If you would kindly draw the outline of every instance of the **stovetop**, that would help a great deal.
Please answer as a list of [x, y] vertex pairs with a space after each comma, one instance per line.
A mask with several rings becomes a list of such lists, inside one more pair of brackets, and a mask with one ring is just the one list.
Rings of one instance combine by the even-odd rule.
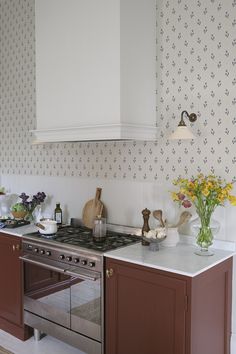
[[65, 245], [69, 246], [69, 245], [87, 249], [93, 251], [104, 252], [135, 243], [140, 242], [141, 238], [137, 236], [108, 230], [104, 241], [96, 241], [93, 239], [92, 230], [85, 227], [80, 226], [78, 227], [66, 226], [58, 229], [57, 233], [54, 235], [43, 235], [37, 232], [30, 233], [24, 236], [32, 238], [36, 240], [42, 241], [46, 240], [52, 244], [60, 244], [60, 246]]

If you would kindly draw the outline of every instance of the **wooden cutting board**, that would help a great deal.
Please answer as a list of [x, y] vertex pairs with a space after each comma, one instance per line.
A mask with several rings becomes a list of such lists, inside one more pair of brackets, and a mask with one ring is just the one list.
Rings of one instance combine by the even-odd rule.
[[87, 227], [91, 229], [93, 228], [93, 224], [94, 220], [97, 215], [104, 215], [104, 206], [100, 199], [102, 189], [100, 188], [96, 188], [96, 191], [95, 198], [90, 200], [87, 202], [86, 203], [83, 209], [82, 218], [83, 224]]

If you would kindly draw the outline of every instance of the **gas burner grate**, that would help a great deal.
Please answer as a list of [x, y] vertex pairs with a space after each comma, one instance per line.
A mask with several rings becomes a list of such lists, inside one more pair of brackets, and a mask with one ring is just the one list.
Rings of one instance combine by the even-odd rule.
[[[108, 229], [106, 237], [104, 241], [98, 242], [93, 239], [92, 231], [88, 228], [80, 227], [65, 226], [58, 229], [58, 232], [49, 239], [53, 243], [55, 242], [92, 250], [100, 252], [104, 252], [135, 243], [140, 242], [141, 238], [138, 236], [120, 233], [121, 232], [109, 231]], [[38, 238], [44, 238], [39, 232], [35, 232], [37, 233], [27, 234], [30, 236], [34, 236]]]

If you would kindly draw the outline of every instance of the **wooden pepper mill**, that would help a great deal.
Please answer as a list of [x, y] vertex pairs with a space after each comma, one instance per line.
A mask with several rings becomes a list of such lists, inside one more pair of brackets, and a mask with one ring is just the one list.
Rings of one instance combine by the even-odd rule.
[[[149, 223], [148, 225], [149, 218], [151, 211], [149, 209], [145, 208], [142, 212], [144, 223], [142, 229], [142, 237], [143, 235], [144, 237], [144, 232], [148, 232], [150, 230]], [[142, 240], [142, 245], [145, 246], [149, 245], [149, 242], [143, 237]]]

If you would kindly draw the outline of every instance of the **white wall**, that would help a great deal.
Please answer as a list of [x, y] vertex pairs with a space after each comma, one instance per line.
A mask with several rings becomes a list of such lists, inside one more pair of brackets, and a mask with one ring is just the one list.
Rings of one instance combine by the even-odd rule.
[[[1, 184], [4, 185], [8, 192], [18, 195], [22, 192], [26, 192], [32, 195], [39, 191], [44, 191], [47, 195], [47, 199], [42, 211], [48, 214], [52, 214], [54, 210], [56, 201], [60, 201], [64, 212], [64, 221], [69, 222], [70, 217], [81, 217], [84, 204], [95, 196], [96, 187], [102, 187], [102, 196], [101, 198], [105, 205], [107, 210], [108, 222], [121, 224], [125, 225], [142, 226], [143, 221], [141, 211], [146, 207], [152, 210], [161, 208], [166, 212], [166, 216], [171, 221], [177, 217], [178, 211], [175, 204], [171, 201], [166, 185], [164, 191], [163, 186], [157, 183], [146, 182], [148, 183], [117, 180], [95, 179], [64, 177], [32, 176], [16, 175], [1, 175]], [[149, 222], [153, 225], [154, 221], [152, 217]]]

